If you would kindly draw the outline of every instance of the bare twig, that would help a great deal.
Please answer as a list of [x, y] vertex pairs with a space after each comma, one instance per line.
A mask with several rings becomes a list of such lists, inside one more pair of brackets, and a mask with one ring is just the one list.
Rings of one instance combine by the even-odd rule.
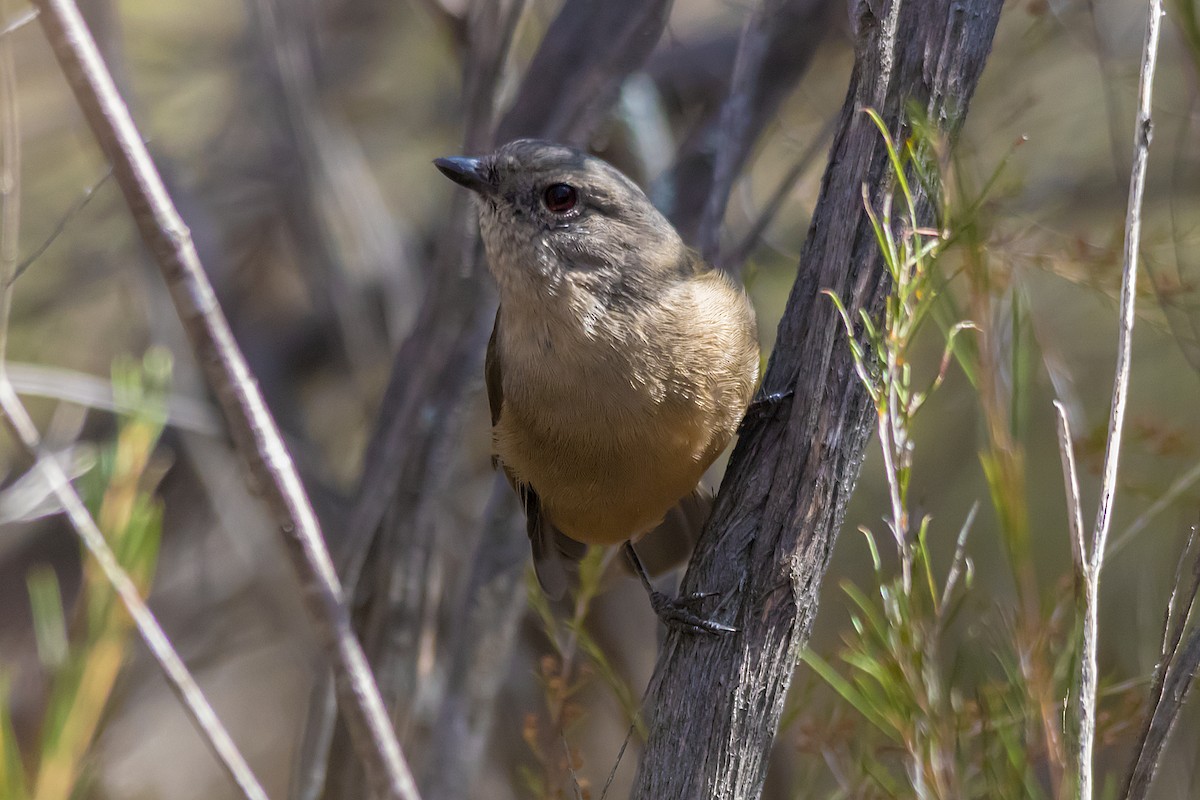
[[979, 508], [979, 504], [977, 500], [972, 506], [960, 529], [956, 542], [955, 551], [946, 579], [941, 599], [939, 603], [938, 616], [944, 618], [957, 585], [965, 569], [970, 570], [966, 555], [966, 542]]
[[36, 10], [31, 9], [19, 15], [0, 29], [0, 37], [6, 36], [34, 21], [38, 15]]
[[1078, 580], [1086, 581], [1088, 554], [1084, 536], [1084, 529], [1077, 471], [1074, 454], [1074, 446], [1067, 412], [1064, 405], [1057, 400], [1053, 403], [1057, 413], [1059, 444], [1068, 508], [1068, 517], [1073, 558]]
[[[829, 13], [838, 6], [828, 0], [763, 0], [762, 8], [755, 11], [730, 61], [734, 73], [726, 100], [710, 109], [680, 148], [673, 168], [657, 182], [653, 194], [686, 242], [714, 242], [733, 181], [779, 107], [808, 69], [818, 45], [828, 29]], [[710, 62], [714, 53], [705, 53]]]
[[1139, 87], [1139, 103], [1134, 135], [1134, 154], [1130, 180], [1124, 251], [1124, 263], [1120, 304], [1121, 312], [1118, 345], [1118, 356], [1102, 478], [1101, 496], [1094, 530], [1092, 560], [1097, 566], [1101, 563], [1111, 520], [1111, 511], [1115, 494], [1123, 424], [1127, 398], [1131, 356], [1132, 332], [1135, 319], [1136, 287], [1140, 241], [1141, 213], [1150, 144], [1152, 136], [1151, 106], [1154, 76], [1163, 9], [1162, 0], [1149, 0], [1149, 11]]
[[187, 229], [171, 201], [146, 148], [72, 0], [36, 0], [40, 22], [83, 111], [110, 163], [145, 243], [156, 258], [201, 365], [217, 397], [237, 445], [276, 516], [318, 635], [331, 658], [342, 706], [357, 752], [366, 765], [374, 793], [391, 798], [417, 798], [417, 790], [391, 726], [359, 643], [354, 637], [340, 587], [318, 524], [298, 474], [217, 302]]
[[386, 346], [380, 326], [370, 325], [371, 317], [360, 283], [391, 272], [399, 276], [404, 274], [398, 234], [390, 217], [383, 210], [382, 196], [374, 174], [366, 165], [354, 139], [339, 118], [320, 103], [318, 63], [314, 53], [318, 10], [314, 4], [297, 4], [271, 0], [247, 0], [255, 53], [261, 63], [265, 87], [262, 99], [277, 123], [271, 149], [288, 167], [278, 170], [272, 187], [281, 218], [296, 245], [296, 259], [314, 302], [327, 316], [356, 379], [386, 358]]
[[422, 785], [426, 800], [455, 800], [469, 796], [472, 782], [479, 769], [492, 719], [495, 698], [515, 641], [515, 629], [524, 606], [524, 575], [528, 554], [528, 541], [518, 516], [516, 498], [505, 478], [497, 473], [484, 518], [483, 529], [455, 619], [461, 621], [451, 635], [446, 663], [447, 687], [425, 761]]
[[[1200, 528], [1193, 524], [1177, 567], [1164, 619], [1163, 638], [1160, 651], [1160, 662], [1157, 666], [1154, 683], [1159, 686], [1167, 665], [1170, 660], [1177, 651], [1194, 607], [1195, 600], [1200, 589], [1200, 552], [1194, 552]], [[1187, 587], [1183, 590], [1184, 567], [1190, 563], [1190, 580]], [[1152, 696], [1157, 701], [1160, 692], [1156, 691]]]
[[602, 120], [617, 97], [622, 79], [640, 66], [658, 41], [669, 14], [671, 3], [665, 0], [609, 0], [599, 3], [589, 0], [567, 0], [549, 27], [528, 68], [529, 79], [523, 80], [512, 107], [498, 125], [495, 138], [498, 144], [519, 136], [533, 135], [583, 145]]
[[[1057, 414], [1058, 434], [1068, 512], [1069, 529], [1076, 590], [1076, 612], [1080, 619], [1087, 619], [1095, 605], [1090, 569], [1090, 563], [1084, 531], [1079, 485], [1068, 414], [1064, 405], [1056, 399], [1054, 406]], [[1072, 705], [1077, 746], [1067, 755], [1068, 766], [1078, 778], [1077, 788], [1084, 787], [1084, 773], [1089, 771], [1091, 762], [1096, 720], [1094, 704], [1087, 702], [1087, 698], [1081, 690], [1075, 696]], [[1095, 685], [1094, 664], [1081, 663], [1080, 685]]]
[[83, 192], [68, 209], [59, 220], [51, 232], [15, 269], [8, 280], [10, 283], [20, 278], [25, 272], [54, 242], [62, 233], [71, 221], [88, 203], [93, 197], [95, 193], [111, 176], [110, 168], [97, 181], [85, 188]]
[[1094, 783], [1093, 768], [1097, 685], [1098, 611], [1099, 579], [1103, 564], [1116, 489], [1123, 427], [1128, 393], [1133, 325], [1135, 321], [1136, 295], [1142, 204], [1152, 130], [1151, 111], [1154, 77], [1163, 10], [1162, 0], [1150, 0], [1139, 84], [1138, 116], [1135, 123], [1133, 162], [1130, 178], [1125, 234], [1117, 360], [1102, 477], [1101, 492], [1087, 565], [1083, 596], [1084, 610], [1080, 663], [1078, 768], [1077, 798], [1092, 800]]
[[760, 0], [746, 22], [740, 37], [734, 63], [729, 94], [722, 107], [719, 120], [720, 142], [717, 146], [714, 162], [712, 183], [701, 217], [698, 243], [702, 256], [712, 264], [718, 255], [720, 230], [730, 192], [740, 164], [739, 152], [743, 149], [743, 142], [749, 130], [751, 96], [763, 65], [763, 60], [767, 50], [770, 20], [765, 0]]

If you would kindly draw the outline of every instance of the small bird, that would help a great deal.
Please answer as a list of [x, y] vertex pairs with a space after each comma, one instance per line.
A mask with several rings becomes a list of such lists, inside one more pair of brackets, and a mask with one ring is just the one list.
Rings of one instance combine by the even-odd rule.
[[447, 177], [477, 194], [480, 229], [490, 270], [499, 286], [500, 303], [486, 355], [485, 379], [492, 419], [493, 457], [523, 501], [538, 579], [549, 597], [565, 592], [568, 567], [583, 554], [585, 544], [625, 545], [625, 553], [649, 592], [656, 612], [667, 622], [705, 631], [732, 630], [655, 591], [631, 543], [661, 526], [687, 526], [694, 542], [712, 503], [698, 485], [702, 475], [729, 442], [746, 411], [758, 381], [759, 351], [754, 310], [740, 285], [693, 253], [636, 184], [607, 162], [568, 146], [523, 138], [509, 143], [487, 156], [439, 158], [434, 163]]

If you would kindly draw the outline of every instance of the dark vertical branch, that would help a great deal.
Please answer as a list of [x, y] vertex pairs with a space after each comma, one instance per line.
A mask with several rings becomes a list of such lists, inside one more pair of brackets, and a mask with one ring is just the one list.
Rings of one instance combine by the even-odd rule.
[[683, 592], [716, 591], [725, 599], [739, 632], [722, 638], [670, 633], [661, 653], [650, 700], [651, 730], [635, 783], [634, 798], [758, 797], [765, 777], [767, 760], [797, 656], [808, 638], [822, 580], [849, 495], [858, 476], [870, 425], [871, 406], [854, 372], [851, 356], [825, 289], [838, 293], [856, 319], [858, 308], [877, 312], [888, 290], [887, 275], [863, 209], [863, 184], [878, 202], [887, 180], [886, 157], [880, 135], [861, 109], [877, 108], [894, 134], [903, 136], [908, 102], [923, 105], [932, 121], [952, 136], [959, 129], [991, 45], [1002, 0], [897, 0], [877, 5], [857, 4], [858, 55], [819, 199], [764, 384], [766, 391], [794, 393], [774, 410], [749, 421], [736, 448], [715, 509], [685, 577]]

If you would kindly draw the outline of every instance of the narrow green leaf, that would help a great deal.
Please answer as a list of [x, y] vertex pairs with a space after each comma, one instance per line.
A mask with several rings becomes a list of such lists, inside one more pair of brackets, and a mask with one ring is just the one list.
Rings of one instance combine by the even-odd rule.
[[856, 688], [847, 681], [830, 665], [810, 650], [806, 650], [800, 658], [807, 664], [839, 695], [882, 733], [897, 743], [899, 739], [892, 725], [874, 709], [859, 692]]
[[65, 618], [58, 579], [53, 569], [45, 565], [38, 565], [31, 569], [26, 577], [27, 589], [30, 600], [35, 641], [40, 663], [51, 671], [57, 670], [67, 660], [69, 648]]

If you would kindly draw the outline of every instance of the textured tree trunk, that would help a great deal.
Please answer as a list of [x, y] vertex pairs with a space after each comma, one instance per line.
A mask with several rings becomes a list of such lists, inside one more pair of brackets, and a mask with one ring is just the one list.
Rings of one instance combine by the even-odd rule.
[[863, 206], [863, 184], [876, 206], [889, 188], [887, 154], [879, 132], [862, 110], [871, 107], [880, 112], [895, 138], [904, 137], [910, 108], [923, 108], [930, 121], [953, 138], [961, 126], [991, 45], [1003, 0], [886, 0], [852, 7], [858, 33], [856, 61], [809, 234], [764, 383], [764, 392], [792, 393], [751, 415], [734, 453], [716, 507], [690, 565], [682, 591], [720, 592], [719, 618], [737, 625], [739, 633], [719, 638], [672, 631], [662, 649], [649, 699], [650, 733], [635, 782], [634, 798], [757, 798], [762, 790], [769, 753], [797, 658], [811, 631], [821, 582], [860, 467], [871, 424], [872, 407], [855, 374], [844, 329], [823, 289], [836, 291], [856, 320], [860, 307], [877, 313], [890, 285]]

